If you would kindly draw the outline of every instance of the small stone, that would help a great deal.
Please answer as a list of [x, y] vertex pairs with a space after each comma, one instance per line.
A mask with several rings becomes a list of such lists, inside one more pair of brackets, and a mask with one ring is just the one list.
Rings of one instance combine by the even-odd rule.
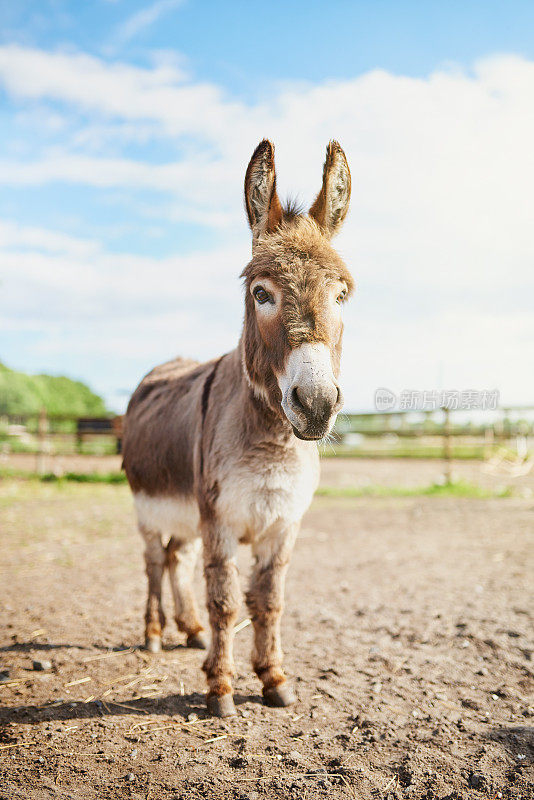
[[134, 773], [129, 772], [125, 777], [126, 781], [130, 783], [131, 783], [135, 780], [135, 776]]
[[8, 680], [9, 680], [10, 675], [10, 671], [9, 669], [4, 667], [0, 667], [0, 683], [2, 683]]
[[231, 767], [239, 769], [248, 766], [248, 759], [244, 756], [237, 756], [230, 759], [229, 763]]
[[477, 789], [483, 789], [485, 785], [485, 777], [480, 773], [472, 772], [469, 777], [469, 783], [472, 788]]
[[398, 779], [402, 787], [405, 788], [409, 787], [412, 783], [413, 779], [413, 774], [410, 769], [405, 766], [401, 766], [398, 771]]
[[189, 713], [187, 717], [187, 721], [192, 722], [198, 720], [198, 714], [194, 713]]
[[476, 710], [480, 709], [478, 704], [474, 699], [470, 698], [463, 698], [461, 701], [462, 706], [466, 708], [470, 708], [471, 709]]
[[45, 763], [45, 758], [43, 756], [39, 756], [38, 759], [39, 763]]
[[293, 750], [289, 752], [288, 756], [291, 760], [299, 762], [300, 758], [300, 754], [297, 750]]
[[33, 670], [38, 671], [46, 671], [52, 669], [52, 665], [51, 661], [45, 660], [33, 660], [32, 664]]
[[136, 758], [138, 753], [138, 749], [136, 748], [134, 748], [130, 753], [130, 757], [134, 759]]

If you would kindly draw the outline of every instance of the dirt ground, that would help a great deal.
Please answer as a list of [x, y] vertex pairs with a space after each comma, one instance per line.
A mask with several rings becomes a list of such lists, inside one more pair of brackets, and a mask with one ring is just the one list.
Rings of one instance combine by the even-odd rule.
[[[321, 485], [342, 487], [353, 486], [361, 488], [371, 485], [397, 487], [425, 487], [444, 478], [444, 462], [439, 459], [412, 459], [386, 458], [340, 457], [322, 459]], [[515, 494], [529, 498], [534, 496], [534, 469], [524, 475], [514, 476], [506, 465], [494, 468], [478, 460], [457, 460], [452, 463], [452, 479], [464, 481], [488, 489], [497, 491], [508, 488]], [[60, 455], [45, 457], [44, 470], [61, 475], [69, 472], [92, 473], [120, 472], [122, 456]], [[0, 468], [30, 472], [36, 470], [36, 456], [32, 454], [5, 454], [0, 454]]]
[[[533, 618], [533, 501], [527, 498], [485, 500], [448, 498], [317, 498], [305, 518], [289, 572], [283, 633], [286, 662], [299, 698], [293, 709], [266, 709], [261, 703], [259, 684], [249, 666], [251, 627], [245, 627], [236, 634], [236, 695], [239, 717], [227, 721], [208, 719], [203, 698], [202, 652], [184, 649], [171, 617], [170, 592], [164, 595], [168, 622], [163, 653], [151, 657], [141, 649], [145, 592], [141, 538], [136, 534], [130, 498], [126, 486], [54, 484], [6, 480], [0, 486], [0, 593], [1, 623], [0, 676], [0, 799], [41, 798], [166, 800], [295, 798], [432, 799], [534, 798]], [[347, 464], [326, 461], [325, 484], [343, 483]], [[51, 670], [34, 671], [33, 660], [51, 661]], [[243, 547], [239, 562], [245, 577], [250, 553]], [[394, 483], [406, 480], [406, 462], [400, 463]]]

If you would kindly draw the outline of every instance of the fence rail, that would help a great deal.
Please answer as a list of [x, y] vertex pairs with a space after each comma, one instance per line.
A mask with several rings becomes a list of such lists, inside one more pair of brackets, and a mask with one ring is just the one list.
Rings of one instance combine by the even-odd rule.
[[[534, 406], [506, 406], [495, 411], [473, 412], [462, 410], [403, 411], [373, 412], [341, 415], [336, 425], [332, 447], [325, 450], [325, 455], [436, 457], [444, 459], [446, 477], [451, 475], [451, 463], [454, 458], [468, 457], [488, 460], [494, 456], [497, 449], [506, 446], [517, 453], [517, 458], [525, 460], [530, 452], [534, 438]], [[123, 416], [89, 417], [48, 414], [44, 409], [38, 414], [0, 414], [0, 447], [3, 452], [35, 452], [37, 471], [43, 473], [49, 456], [64, 453], [80, 454], [85, 452], [102, 453], [104, 441], [106, 453], [120, 453], [123, 433]]]

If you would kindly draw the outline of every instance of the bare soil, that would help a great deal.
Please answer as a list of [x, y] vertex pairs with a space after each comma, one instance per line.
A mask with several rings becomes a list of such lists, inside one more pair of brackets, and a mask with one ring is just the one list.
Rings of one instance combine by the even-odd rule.
[[[440, 459], [417, 458], [413, 459], [387, 458], [341, 457], [322, 459], [321, 485], [344, 487], [351, 486], [361, 488], [369, 486], [398, 487], [424, 487], [444, 479], [444, 462]], [[511, 489], [513, 493], [530, 498], [534, 496], [534, 468], [524, 475], [514, 476], [505, 464], [494, 469], [480, 460], [457, 460], [452, 463], [452, 479], [464, 481], [491, 490]], [[80, 473], [111, 473], [121, 471], [122, 456], [67, 455], [45, 455], [44, 470], [61, 475], [69, 472]], [[5, 454], [0, 454], [0, 468], [30, 472], [36, 471], [37, 457], [33, 454]]]
[[[287, 667], [294, 680], [299, 701], [292, 709], [268, 709], [261, 704], [259, 684], [249, 666], [251, 627], [236, 634], [236, 695], [239, 717], [228, 721], [210, 719], [204, 709], [203, 653], [185, 649], [173, 623], [169, 592], [165, 596], [168, 620], [164, 653], [151, 657], [141, 649], [145, 592], [141, 540], [136, 531], [127, 487], [100, 485], [52, 485], [5, 480], [0, 488], [0, 589], [1, 625], [0, 669], [10, 670], [0, 689], [0, 798], [40, 798], [170, 800], [204, 798], [259, 800], [266, 798], [411, 798], [415, 800], [534, 798], [533, 620], [533, 503], [530, 499], [366, 498], [353, 499], [317, 498], [305, 519], [289, 573], [283, 631]], [[34, 671], [33, 660], [50, 660], [51, 670]], [[245, 577], [250, 553], [243, 547], [239, 562]], [[328, 465], [325, 483], [343, 482]]]

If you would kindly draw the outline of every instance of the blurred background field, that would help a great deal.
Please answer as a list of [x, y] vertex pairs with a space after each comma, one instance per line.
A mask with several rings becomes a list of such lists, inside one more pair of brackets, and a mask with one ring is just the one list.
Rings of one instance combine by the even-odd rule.
[[[528, 495], [531, 490], [534, 434], [533, 407], [523, 406], [488, 410], [457, 410], [374, 412], [355, 414], [341, 414], [330, 439], [320, 445], [323, 462], [323, 487], [359, 494], [397, 490], [427, 489], [448, 486], [463, 494], [485, 492]], [[0, 370], [0, 477], [29, 477], [33, 475], [47, 480], [60, 479], [118, 482], [126, 480], [121, 471], [121, 450], [123, 417], [107, 411], [103, 400], [82, 383], [62, 377], [24, 375], [2, 366]]]

